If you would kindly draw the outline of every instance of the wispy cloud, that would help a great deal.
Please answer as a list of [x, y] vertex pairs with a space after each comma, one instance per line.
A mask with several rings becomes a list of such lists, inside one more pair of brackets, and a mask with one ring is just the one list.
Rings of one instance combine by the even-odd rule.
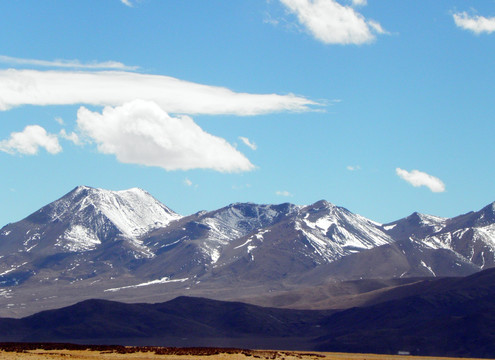
[[12, 65], [24, 65], [40, 67], [65, 68], [77, 69], [96, 70], [102, 69], [117, 70], [136, 70], [140, 67], [134, 66], [128, 66], [120, 62], [112, 61], [100, 62], [82, 63], [78, 60], [55, 60], [51, 61], [34, 59], [26, 59], [0, 55], [0, 62]]
[[[327, 44], [360, 44], [369, 43], [376, 39], [376, 34], [385, 34], [386, 32], [378, 22], [372, 20], [368, 20], [351, 6], [344, 6], [334, 0], [279, 0], [291, 12], [296, 15], [300, 23], [318, 40]], [[353, 0], [352, 5], [366, 5], [366, 1]]]
[[62, 138], [70, 141], [76, 145], [82, 145], [83, 143], [80, 138], [78, 134], [74, 132], [68, 133], [67, 133], [65, 129], [62, 129], [59, 134], [60, 137]]
[[79, 108], [77, 121], [80, 132], [97, 144], [98, 150], [102, 153], [115, 155], [120, 162], [160, 167], [169, 170], [212, 169], [221, 172], [238, 172], [254, 170], [254, 166], [248, 159], [225, 140], [205, 132], [188, 116], [172, 117], [152, 101], [136, 100], [117, 107], [105, 107], [101, 113], [91, 111], [84, 107]]
[[357, 171], [361, 169], [362, 168], [358, 165], [350, 165], [346, 167], [347, 170], [352, 171]]
[[292, 197], [293, 195], [289, 192], [285, 190], [281, 190], [283, 191], [276, 191], [276, 193], [274, 193], [278, 196], [287, 197]]
[[193, 182], [188, 178], [185, 178], [183, 182], [186, 186], [190, 187], [193, 186]]
[[487, 33], [489, 34], [495, 31], [495, 17], [488, 18], [483, 16], [474, 15], [470, 15], [466, 12], [461, 12], [459, 13], [454, 13], [453, 16], [456, 25], [461, 28], [472, 32], [478, 35], [482, 33]]
[[83, 104], [102, 106], [117, 106], [136, 99], [150, 100], [156, 103], [165, 111], [169, 113], [196, 114], [231, 114], [243, 116], [285, 111], [310, 111], [314, 105], [320, 105], [311, 100], [296, 95], [260, 94], [237, 93], [223, 87], [204, 85], [177, 79], [172, 77], [116, 71], [86, 72], [21, 70], [9, 69], [0, 71], [0, 110], [7, 110], [13, 107], [24, 105], [60, 105]]
[[397, 175], [415, 187], [424, 186], [428, 187], [432, 192], [445, 192], [445, 184], [438, 178], [423, 172], [417, 170], [407, 171], [400, 168], [396, 168]]
[[244, 144], [250, 148], [250, 149], [255, 150], [257, 149], [257, 145], [253, 142], [251, 142], [248, 138], [240, 136], [239, 138]]
[[121, 2], [122, 3], [127, 6], [129, 7], [133, 7], [133, 5], [130, 0], [120, 0]]
[[350, 0], [352, 1], [352, 5], [355, 6], [366, 6], [367, 4], [367, 0]]
[[47, 133], [47, 132], [43, 127], [36, 125], [29, 125], [21, 132], [15, 132], [11, 134], [9, 139], [0, 141], [0, 151], [1, 151], [11, 154], [36, 155], [41, 147], [51, 154], [56, 154], [62, 151], [62, 149], [59, 143], [56, 135]]

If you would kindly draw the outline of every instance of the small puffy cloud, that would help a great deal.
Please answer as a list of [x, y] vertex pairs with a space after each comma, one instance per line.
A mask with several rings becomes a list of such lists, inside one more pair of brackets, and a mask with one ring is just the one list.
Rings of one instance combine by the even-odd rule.
[[108, 71], [92, 72], [19, 70], [0, 70], [0, 111], [23, 105], [64, 105], [85, 104], [99, 106], [118, 106], [136, 99], [153, 101], [168, 113], [191, 114], [230, 114], [243, 116], [285, 111], [308, 111], [318, 103], [296, 95], [260, 94], [237, 93], [222, 87], [204, 85], [177, 79], [172, 77], [119, 71]]
[[352, 0], [352, 5], [355, 6], [366, 6], [367, 4], [367, 0]]
[[77, 122], [81, 133], [96, 143], [99, 151], [106, 154], [114, 154], [120, 162], [160, 167], [168, 170], [211, 169], [222, 172], [237, 172], [254, 170], [254, 166], [248, 159], [225, 140], [205, 132], [188, 116], [172, 117], [164, 111], [154, 102], [141, 100], [136, 100], [117, 107], [105, 107], [101, 113], [91, 111], [82, 106], [78, 111]]
[[495, 31], [495, 17], [487, 18], [482, 16], [474, 15], [470, 15], [466, 12], [462, 12], [453, 14], [454, 21], [457, 26], [465, 30], [471, 31], [478, 35], [482, 33], [487, 33], [489, 34]]
[[199, 187], [198, 184], [194, 184], [189, 178], [185, 178], [183, 182], [184, 185], [188, 187], [190, 187], [196, 189]]
[[417, 170], [413, 170], [410, 172], [396, 167], [396, 172], [398, 176], [415, 187], [424, 186], [428, 187], [432, 192], [445, 192], [445, 184], [438, 178], [423, 172]]
[[72, 132], [69, 134], [64, 130], [66, 129], [62, 129], [59, 134], [61, 138], [63, 138], [70, 141], [76, 145], [82, 145], [82, 142], [78, 134], [74, 132]]
[[[362, 44], [371, 42], [376, 38], [375, 33], [381, 34], [386, 33], [379, 23], [372, 20], [368, 20], [351, 6], [344, 6], [334, 0], [280, 0], [281, 3], [286, 6], [288, 10], [296, 15], [300, 23], [318, 40], [327, 44]], [[355, 0], [352, 5], [365, 5], [366, 1]]]
[[56, 135], [47, 133], [45, 129], [37, 125], [26, 126], [22, 132], [15, 132], [11, 134], [9, 139], [0, 141], [0, 151], [12, 154], [37, 155], [39, 148], [43, 148], [48, 152], [52, 154], [56, 154], [62, 151], [62, 149], [59, 143]]
[[350, 165], [346, 167], [348, 169], [346, 170], [353, 171], [357, 171], [361, 169], [362, 168], [358, 165]]
[[64, 125], [64, 120], [60, 117], [56, 117], [55, 120], [58, 124], [63, 125]]
[[253, 142], [251, 142], [248, 138], [240, 136], [239, 138], [244, 144], [250, 148], [250, 149], [255, 150], [257, 149], [257, 145]]
[[92, 70], [101, 69], [126, 70], [135, 70], [139, 68], [136, 66], [127, 66], [120, 62], [112, 61], [87, 63], [85, 64], [77, 60], [56, 60], [52, 61], [33, 59], [26, 59], [0, 55], [0, 62], [9, 64], [18, 65], [23, 65], [43, 67], [56, 67], [60, 68], [83, 69], [94, 69]]
[[278, 196], [287, 197], [292, 197], [293, 195], [289, 192], [285, 190], [281, 191], [276, 191], [276, 193], [274, 193]]
[[120, 0], [121, 2], [122, 3], [127, 6], [129, 7], [133, 7], [133, 5], [130, 0]]

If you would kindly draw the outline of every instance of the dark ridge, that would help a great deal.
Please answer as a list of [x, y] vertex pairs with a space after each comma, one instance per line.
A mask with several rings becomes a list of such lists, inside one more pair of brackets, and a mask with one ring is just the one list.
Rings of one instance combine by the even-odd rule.
[[51, 342], [61, 343], [139, 345], [177, 347], [202, 347], [206, 345], [215, 347], [264, 348], [294, 350], [396, 354], [400, 351], [407, 351], [414, 355], [495, 358], [495, 269], [490, 269], [464, 278], [437, 279], [413, 284], [406, 297], [379, 303], [366, 307], [358, 307], [341, 311], [320, 311], [267, 308], [236, 302], [226, 302], [201, 298], [179, 297], [166, 303], [146, 304], [127, 304], [104, 300], [88, 300], [62, 309], [46, 311], [21, 319], [0, 319], [0, 341]]

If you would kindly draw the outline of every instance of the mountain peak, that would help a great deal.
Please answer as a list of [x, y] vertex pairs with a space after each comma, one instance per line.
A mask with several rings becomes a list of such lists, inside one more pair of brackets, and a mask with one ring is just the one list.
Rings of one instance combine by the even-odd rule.
[[495, 202], [492, 203], [486, 206], [479, 211], [475, 213], [476, 215], [476, 225], [479, 226], [485, 226], [485, 225], [493, 223], [495, 220]]
[[335, 205], [331, 203], [326, 200], [323, 199], [316, 202], [309, 206], [316, 210], [323, 209], [329, 209], [336, 208], [336, 205]]
[[88, 208], [93, 208], [96, 213], [104, 215], [107, 218], [126, 236], [139, 236], [154, 227], [159, 226], [165, 226], [171, 221], [181, 218], [181, 216], [177, 214], [157, 200], [145, 191], [139, 188], [133, 188], [125, 190], [115, 191], [85, 186], [78, 186], [72, 191], [60, 199], [53, 203], [53, 216], [59, 218], [62, 216], [72, 216], [79, 211], [89, 211]]
[[[147, 256], [151, 256], [148, 250], [143, 248], [138, 238], [157, 227], [164, 227], [173, 221], [182, 218], [143, 190], [136, 188], [118, 191], [114, 191], [84, 186], [78, 186], [67, 194], [30, 215], [26, 220], [39, 226], [55, 226], [51, 237], [55, 239], [56, 245], [70, 251], [85, 251], [94, 249], [107, 240], [118, 238], [123, 238], [139, 251]], [[38, 233], [49, 231], [45, 229]]]
[[83, 192], [98, 193], [112, 193], [116, 194], [123, 193], [129, 193], [142, 194], [146, 195], [151, 196], [148, 192], [140, 188], [136, 187], [131, 188], [129, 189], [113, 191], [114, 190], [109, 190], [105, 189], [92, 187], [84, 185], [79, 185], [67, 194], [73, 194], [71, 193], [78, 194]]

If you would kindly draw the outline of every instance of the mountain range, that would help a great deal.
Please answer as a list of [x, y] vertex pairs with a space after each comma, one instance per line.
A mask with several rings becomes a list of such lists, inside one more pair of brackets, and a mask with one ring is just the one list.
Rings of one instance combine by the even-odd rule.
[[[4, 226], [0, 231], [0, 316], [21, 317], [43, 310], [66, 306], [86, 299], [97, 298], [130, 302], [162, 302], [180, 295], [199, 296], [222, 300], [240, 300], [260, 305], [313, 309], [339, 308], [354, 295], [384, 289], [409, 283], [415, 278], [457, 276], [466, 276], [494, 266], [495, 248], [495, 202], [480, 210], [448, 219], [417, 213], [388, 224], [380, 224], [323, 200], [307, 206], [289, 204], [267, 205], [236, 203], [214, 211], [203, 211], [187, 216], [179, 215], [141, 189], [114, 191], [79, 186], [57, 200], [45, 206], [21, 221]], [[306, 301], [301, 294], [311, 294]]]

